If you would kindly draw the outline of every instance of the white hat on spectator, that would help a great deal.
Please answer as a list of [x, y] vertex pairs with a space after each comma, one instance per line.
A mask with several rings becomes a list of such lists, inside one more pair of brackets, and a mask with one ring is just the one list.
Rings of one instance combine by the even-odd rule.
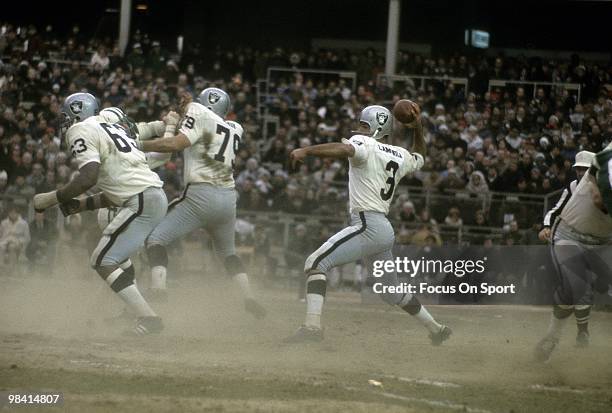
[[546, 148], [550, 145], [550, 141], [549, 141], [548, 137], [544, 136], [542, 136], [539, 141], [539, 143], [541, 147]]
[[575, 158], [575, 162], [572, 167], [583, 167], [588, 168], [590, 167], [595, 156], [595, 153], [588, 151], [581, 151], [576, 154]]
[[448, 131], [449, 129], [447, 125], [445, 124], [443, 124], [439, 126], [439, 130], [442, 131]]
[[8, 175], [6, 171], [2, 170], [1, 172], [0, 170], [0, 181], [7, 181], [8, 179]]
[[439, 103], [435, 105], [435, 110], [445, 110], [445, 108], [443, 104]]

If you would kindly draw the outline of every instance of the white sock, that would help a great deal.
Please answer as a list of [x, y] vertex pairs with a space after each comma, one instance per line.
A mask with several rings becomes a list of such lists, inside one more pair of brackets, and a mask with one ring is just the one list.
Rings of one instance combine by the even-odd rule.
[[118, 294], [137, 316], [141, 317], [148, 316], [156, 316], [156, 314], [144, 299], [135, 285], [131, 285], [118, 292]]
[[163, 266], [154, 266], [151, 270], [151, 289], [167, 289], [166, 283], [167, 269]]
[[569, 317], [561, 319], [557, 318], [554, 314], [551, 314], [550, 322], [546, 336], [558, 340], [560, 339], [562, 331]]
[[242, 294], [245, 299], [249, 299], [253, 298], [251, 289], [250, 288], [249, 281], [248, 277], [246, 273], [240, 273], [235, 275], [234, 274], [233, 278], [238, 285]]
[[414, 315], [431, 333], [438, 333], [443, 326], [437, 322], [428, 311], [425, 307], [421, 305], [421, 307], [418, 313]]
[[124, 270], [127, 270], [131, 265], [132, 267], [132, 263], [130, 259], [127, 259], [127, 260], [120, 264], [120, 268]]
[[310, 293], [311, 294], [306, 294], [307, 308], [305, 323], [307, 327], [321, 328], [321, 324], [320, 320], [324, 301], [323, 295]]

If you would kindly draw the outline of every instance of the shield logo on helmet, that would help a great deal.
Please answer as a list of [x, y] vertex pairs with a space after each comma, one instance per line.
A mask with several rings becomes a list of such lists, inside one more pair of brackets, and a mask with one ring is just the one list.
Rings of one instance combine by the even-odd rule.
[[376, 115], [377, 122], [382, 126], [383, 125], [387, 122], [388, 118], [388, 115], [385, 113], [381, 112], [377, 112]]
[[71, 109], [72, 113], [77, 114], [81, 113], [81, 112], [83, 108], [83, 102], [81, 101], [75, 101], [70, 104], [70, 111]]
[[210, 92], [208, 96], [208, 100], [210, 104], [215, 104], [219, 101], [221, 97], [218, 93], [214, 92]]

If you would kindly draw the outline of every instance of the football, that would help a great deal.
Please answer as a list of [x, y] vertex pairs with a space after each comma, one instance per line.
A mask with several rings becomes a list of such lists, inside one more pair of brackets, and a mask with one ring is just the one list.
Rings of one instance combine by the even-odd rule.
[[415, 121], [417, 115], [420, 111], [419, 105], [410, 100], [406, 99], [401, 99], [394, 105], [393, 112], [394, 117], [400, 122], [404, 124], [409, 124]]

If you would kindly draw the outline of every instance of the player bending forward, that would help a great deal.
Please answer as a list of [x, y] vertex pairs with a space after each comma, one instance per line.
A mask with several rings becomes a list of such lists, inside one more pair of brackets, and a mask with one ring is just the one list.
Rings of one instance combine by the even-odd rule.
[[548, 329], [545, 335], [536, 346], [534, 354], [537, 361], [548, 362], [560, 340], [563, 329], [572, 313], [585, 304], [591, 304], [594, 291], [606, 293], [611, 278], [609, 265], [605, 261], [606, 252], [612, 244], [612, 218], [602, 200], [602, 194], [598, 188], [598, 180], [602, 180], [609, 185], [608, 166], [603, 160], [612, 153], [612, 144], [598, 154], [586, 173], [579, 181], [569, 199], [554, 222], [550, 236], [552, 257], [558, 277], [558, 284], [553, 296], [553, 309]]
[[[304, 270], [307, 277], [307, 307], [305, 324], [284, 341], [289, 342], [318, 341], [324, 339], [320, 321], [326, 291], [327, 275], [329, 269], [365, 258], [369, 261], [382, 260], [393, 260], [394, 231], [386, 215], [393, 197], [395, 186], [406, 174], [421, 168], [424, 163], [425, 146], [418, 105], [413, 104], [412, 111], [416, 118], [416, 129], [412, 153], [403, 148], [381, 143], [376, 140], [391, 136], [393, 121], [390, 111], [381, 106], [368, 106], [361, 112], [359, 132], [349, 140], [343, 139], [341, 143], [322, 144], [294, 150], [290, 155], [293, 165], [310, 155], [320, 157], [349, 158], [349, 188], [351, 225], [333, 236], [307, 258]], [[412, 294], [383, 294], [384, 300], [401, 308], [418, 319], [429, 331], [432, 344], [439, 345], [451, 335], [451, 329], [438, 323]], [[386, 272], [381, 281], [386, 285], [399, 285], [396, 272]]]
[[[163, 136], [167, 125], [162, 121], [143, 122], [135, 123], [118, 107], [109, 107], [100, 111], [99, 116], [103, 118], [109, 124], [118, 124], [135, 135], [137, 140], [146, 140], [158, 137]], [[112, 207], [100, 208], [97, 215], [99, 229], [103, 231], [117, 214], [121, 211], [122, 207]], [[172, 154], [151, 152], [145, 154], [150, 169], [153, 170], [169, 161]], [[129, 257], [126, 261], [120, 264], [121, 267], [125, 272], [135, 276], [135, 270]], [[167, 120], [168, 124], [176, 126], [179, 120], [178, 115], [175, 117], [169, 117]]]
[[183, 236], [200, 227], [206, 228], [212, 238], [216, 254], [223, 263], [228, 274], [235, 279], [245, 299], [245, 309], [259, 319], [265, 316], [266, 310], [253, 298], [248, 278], [240, 258], [236, 254], [235, 245], [236, 195], [233, 173], [234, 160], [239, 147], [243, 129], [238, 123], [224, 120], [230, 108], [230, 97], [225, 91], [215, 88], [206, 88], [198, 97], [198, 102], [192, 102], [187, 105], [185, 115], [177, 135], [138, 143], [144, 151], [169, 152], [184, 150], [185, 166], [184, 178], [187, 185], [181, 197], [171, 203], [168, 214], [146, 240], [148, 258], [152, 269], [153, 286], [159, 289], [165, 289], [168, 260], [166, 246], [176, 239]]
[[[161, 320], [144, 299], [134, 283], [133, 273], [127, 272], [120, 266], [143, 244], [146, 237], [162, 219], [167, 209], [167, 200], [162, 188], [162, 182], [156, 174], [150, 170], [144, 153], [138, 149], [133, 136], [123, 127], [109, 123], [102, 117], [98, 116], [98, 105], [94, 96], [87, 93], [76, 93], [67, 97], [62, 106], [62, 130], [67, 128], [65, 141], [78, 163], [79, 174], [60, 190], [34, 195], [34, 208], [41, 211], [59, 203], [65, 214], [111, 206], [122, 206], [123, 208], [104, 230], [102, 238], [91, 256], [91, 265], [138, 317], [134, 332], [140, 334], [159, 333], [163, 327]], [[102, 191], [94, 195], [75, 199], [95, 185]]]

